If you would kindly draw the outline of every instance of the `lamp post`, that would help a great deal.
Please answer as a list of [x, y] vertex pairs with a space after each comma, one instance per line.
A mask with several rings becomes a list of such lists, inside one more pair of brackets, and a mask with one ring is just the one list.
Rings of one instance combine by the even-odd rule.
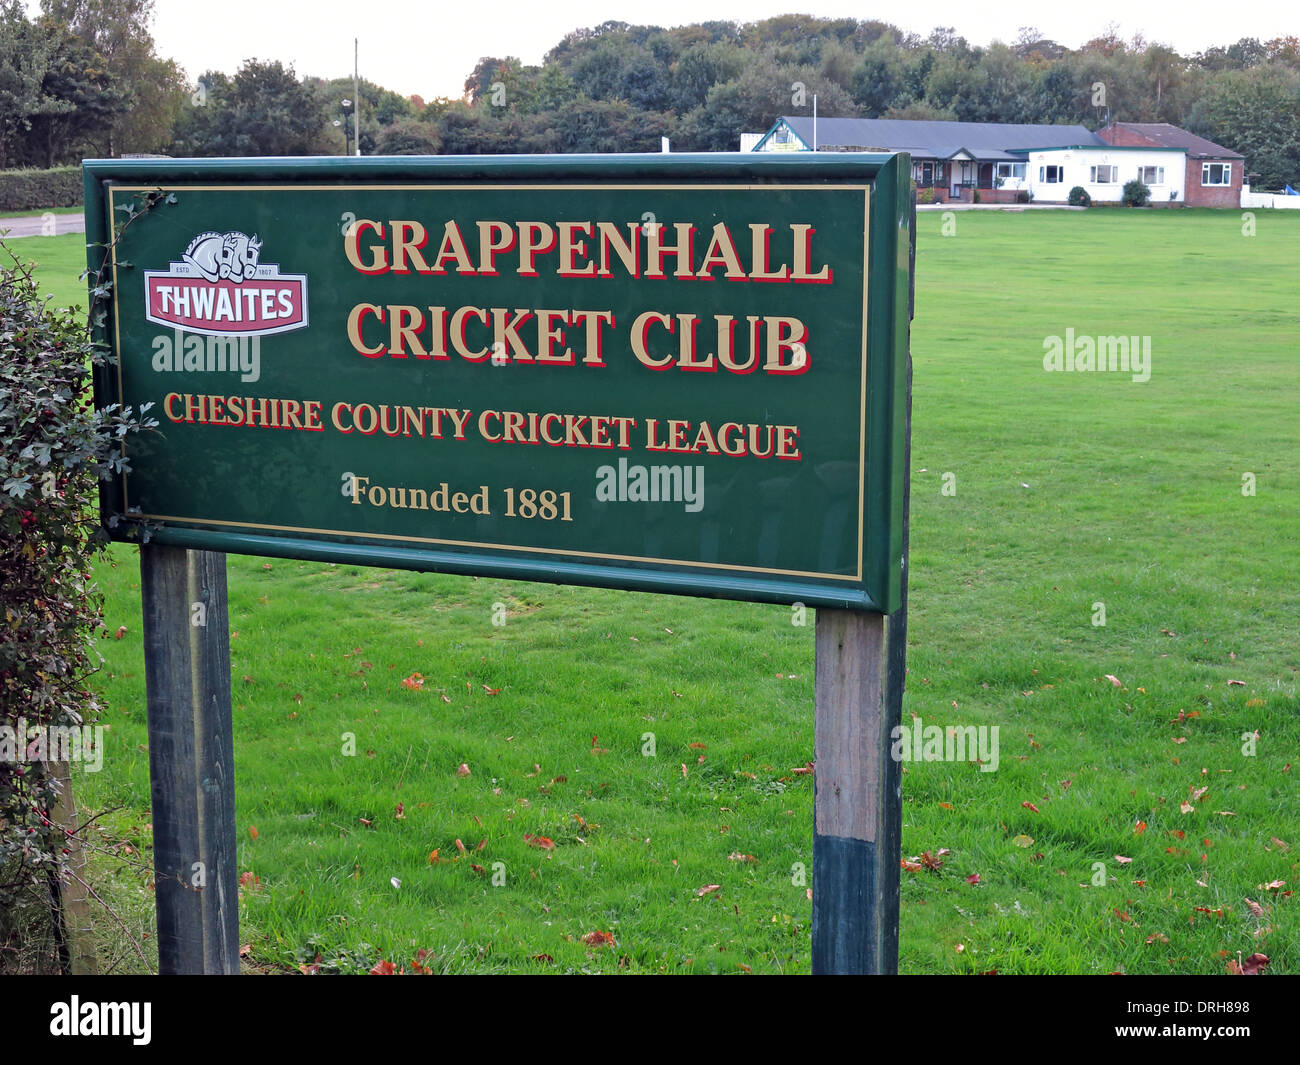
[[[343, 114], [343, 125], [345, 141], [345, 155], [352, 154], [349, 148], [349, 127], [348, 118], [352, 114], [354, 107], [353, 101], [348, 98], [343, 98], [340, 103]], [[357, 140], [357, 134], [353, 133], [353, 140]], [[335, 125], [340, 124], [336, 121]]]

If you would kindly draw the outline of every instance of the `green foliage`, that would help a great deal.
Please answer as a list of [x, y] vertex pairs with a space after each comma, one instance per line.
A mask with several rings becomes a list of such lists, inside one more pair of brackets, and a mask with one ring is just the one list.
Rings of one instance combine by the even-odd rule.
[[[19, 727], [73, 726], [94, 720], [100, 708], [86, 681], [96, 667], [92, 633], [101, 623], [99, 594], [93, 581], [92, 561], [103, 542], [96, 518], [96, 478], [126, 467], [121, 440], [146, 424], [128, 410], [92, 411], [87, 389], [92, 366], [103, 365], [102, 352], [88, 339], [85, 326], [67, 312], [49, 312], [28, 269], [10, 255], [13, 264], [0, 271], [0, 573], [0, 720], [12, 741], [27, 746], [30, 730], [18, 740]], [[12, 750], [0, 762], [0, 910], [7, 909], [17, 895], [43, 888], [62, 866], [66, 828], [51, 819], [57, 795], [48, 763], [17, 758]]]
[[19, 211], [42, 208], [80, 205], [83, 198], [82, 175], [79, 167], [68, 166], [49, 169], [28, 169], [0, 171], [0, 211]]
[[1125, 184], [1122, 193], [1122, 201], [1125, 205], [1133, 207], [1142, 207], [1148, 205], [1150, 198], [1150, 188], [1138, 179], [1133, 179]]
[[442, 146], [442, 140], [433, 124], [412, 119], [406, 119], [385, 127], [379, 135], [374, 145], [373, 154], [386, 155], [429, 155], [438, 154]]
[[291, 68], [285, 68], [279, 61], [263, 62], [248, 59], [232, 79], [214, 71], [204, 74], [177, 122], [174, 154], [202, 156], [287, 156], [338, 153], [321, 89], [300, 82]]
[[1087, 207], [1091, 205], [1091, 198], [1087, 191], [1081, 186], [1075, 186], [1069, 191], [1067, 203], [1071, 206], [1078, 206]]

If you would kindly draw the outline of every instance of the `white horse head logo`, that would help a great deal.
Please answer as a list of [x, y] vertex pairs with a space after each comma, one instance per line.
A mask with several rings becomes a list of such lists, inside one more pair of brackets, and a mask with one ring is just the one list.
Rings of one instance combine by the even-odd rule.
[[254, 275], [259, 261], [261, 243], [255, 234], [251, 237], [241, 232], [231, 231], [226, 233], [208, 232], [200, 234], [192, 240], [183, 255], [183, 260], [195, 267], [204, 278], [211, 282], [227, 279], [239, 284]]

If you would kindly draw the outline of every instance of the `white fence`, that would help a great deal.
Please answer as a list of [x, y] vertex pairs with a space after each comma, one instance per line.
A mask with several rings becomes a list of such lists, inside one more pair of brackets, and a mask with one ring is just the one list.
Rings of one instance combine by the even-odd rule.
[[1240, 207], [1245, 208], [1261, 208], [1300, 209], [1300, 196], [1294, 196], [1283, 194], [1259, 193], [1252, 192], [1248, 186], [1243, 186]]

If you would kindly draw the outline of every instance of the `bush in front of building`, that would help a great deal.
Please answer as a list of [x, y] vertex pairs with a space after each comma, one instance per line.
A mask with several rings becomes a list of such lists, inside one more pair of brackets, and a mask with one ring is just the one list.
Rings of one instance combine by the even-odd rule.
[[1070, 191], [1068, 195], [1068, 203], [1070, 206], [1083, 207], [1087, 207], [1091, 205], [1091, 198], [1087, 191], [1081, 186], [1074, 186]]
[[1136, 178], [1126, 183], [1123, 189], [1122, 196], [1123, 203], [1132, 207], [1139, 207], [1146, 206], [1150, 200], [1150, 189], [1141, 181]]

